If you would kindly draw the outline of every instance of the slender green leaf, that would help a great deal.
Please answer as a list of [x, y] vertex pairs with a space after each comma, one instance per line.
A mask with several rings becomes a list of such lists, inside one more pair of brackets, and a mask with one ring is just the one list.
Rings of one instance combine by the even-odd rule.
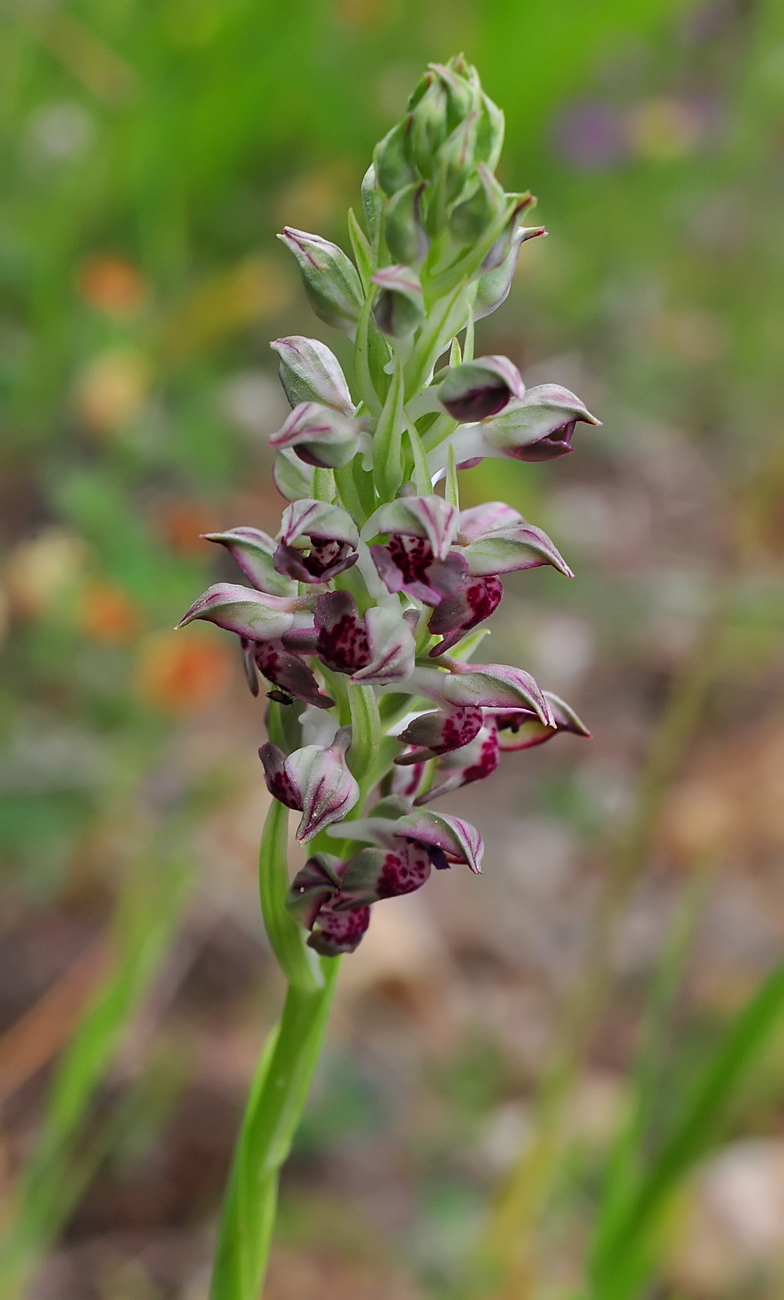
[[397, 363], [383, 410], [379, 417], [373, 440], [373, 465], [376, 488], [383, 502], [393, 500], [403, 480], [401, 443], [404, 424], [403, 405], [404, 388], [402, 367]]

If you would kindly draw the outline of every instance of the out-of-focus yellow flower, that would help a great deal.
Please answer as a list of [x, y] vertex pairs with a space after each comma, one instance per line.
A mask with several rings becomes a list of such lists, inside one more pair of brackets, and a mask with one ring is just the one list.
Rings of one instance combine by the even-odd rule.
[[105, 581], [95, 581], [88, 584], [81, 592], [78, 605], [78, 620], [80, 628], [88, 638], [106, 644], [123, 644], [132, 639], [141, 624], [139, 610], [132, 600], [119, 588]]
[[44, 612], [61, 593], [79, 578], [85, 558], [85, 547], [80, 539], [61, 528], [52, 526], [40, 533], [37, 537], [19, 543], [9, 554], [6, 572], [6, 580], [8, 597], [12, 610], [23, 617], [35, 617]]
[[83, 373], [77, 385], [75, 400], [77, 412], [86, 426], [94, 433], [106, 434], [125, 424], [140, 408], [147, 395], [150, 379], [150, 366], [142, 354], [131, 348], [122, 348], [105, 353], [93, 361]]
[[148, 284], [137, 268], [126, 258], [116, 255], [97, 255], [86, 259], [80, 270], [78, 280], [79, 293], [88, 305], [108, 315], [120, 317], [130, 315], [141, 307], [148, 295]]
[[136, 691], [145, 702], [168, 714], [185, 714], [216, 702], [225, 692], [231, 676], [231, 654], [224, 644], [196, 631], [172, 631], [152, 634], [142, 646], [135, 679]]
[[705, 127], [700, 116], [687, 102], [674, 98], [663, 97], [649, 99], [637, 105], [631, 110], [628, 121], [628, 130], [630, 142], [639, 155], [654, 162], [664, 162], [673, 161], [689, 155], [699, 143]]

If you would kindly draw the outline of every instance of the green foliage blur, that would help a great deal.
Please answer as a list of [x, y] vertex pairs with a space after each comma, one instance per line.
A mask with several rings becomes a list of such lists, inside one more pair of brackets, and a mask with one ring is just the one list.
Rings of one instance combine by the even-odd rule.
[[[728, 684], [760, 711], [783, 692], [775, 672], [784, 639], [784, 456], [781, 451], [784, 315], [784, 8], [773, 0], [484, 0], [102, 0], [62, 5], [13, 0], [0, 17], [0, 490], [2, 680], [0, 684], [0, 850], [9, 935], [30, 915], [77, 912], [91, 932], [129, 903], [142, 862], [150, 916], [158, 921], [149, 962], [122, 951], [107, 959], [118, 1009], [93, 1053], [76, 1089], [81, 1102], [29, 1178], [72, 1167], [71, 1141], [123, 1026], [139, 1002], [188, 905], [178, 865], [198, 840], [201, 820], [230, 793], [238, 758], [214, 741], [224, 715], [241, 716], [239, 670], [224, 639], [211, 628], [171, 629], [197, 594], [225, 569], [197, 534], [247, 522], [276, 532], [279, 509], [265, 441], [284, 415], [268, 340], [299, 332], [337, 342], [309, 313], [293, 264], [274, 236], [285, 222], [347, 244], [346, 219], [376, 141], [388, 130], [424, 65], [464, 50], [508, 121], [500, 175], [508, 189], [532, 188], [550, 237], [525, 249], [509, 301], [477, 331], [479, 351], [505, 353], [540, 383], [551, 358], [605, 425], [580, 437], [581, 470], [489, 463], [462, 476], [467, 503], [500, 495], [552, 531], [580, 504], [568, 541], [579, 581], [564, 592], [543, 574], [532, 597], [510, 581], [523, 621], [541, 600], [589, 622], [622, 703], [643, 698], [641, 728], [650, 730], [681, 658], [651, 665], [647, 641], [652, 618], [700, 616], [730, 583], [733, 617], [723, 648], [711, 726], [735, 726]], [[626, 466], [672, 443], [688, 447], [712, 509], [691, 532], [680, 516], [663, 520], [653, 553], [636, 562], [609, 536], [580, 557], [581, 521], [602, 533], [589, 490], [610, 483], [624, 493]], [[481, 1048], [440, 1071], [432, 1090], [450, 1110], [455, 1144], [506, 1087], [499, 1060]], [[549, 768], [531, 795], [593, 844], [608, 820], [572, 774]], [[353, 1108], [362, 1127], [377, 1122], [363, 1086], [348, 1082], [312, 1110], [301, 1139], [306, 1153]], [[433, 1294], [461, 1294], [449, 1240], [420, 1266]], [[31, 1243], [53, 1237], [71, 1208], [42, 1202], [40, 1186], [27, 1202]], [[461, 1198], [433, 1155], [433, 1221]], [[99, 1138], [80, 1153], [83, 1187], [105, 1151]], [[29, 1006], [0, 990], [3, 1031]], [[522, 635], [512, 623], [498, 634], [498, 657]], [[557, 509], [551, 490], [564, 473], [573, 495]], [[455, 1208], [458, 1238], [476, 1209]], [[593, 1179], [589, 1159], [575, 1180]]]

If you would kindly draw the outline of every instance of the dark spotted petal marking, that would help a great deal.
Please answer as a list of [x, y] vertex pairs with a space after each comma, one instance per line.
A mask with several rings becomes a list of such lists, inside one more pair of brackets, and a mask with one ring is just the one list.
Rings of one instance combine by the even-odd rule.
[[442, 601], [432, 614], [428, 626], [429, 631], [444, 638], [430, 653], [432, 657], [439, 655], [457, 643], [463, 635], [492, 614], [503, 597], [503, 585], [497, 576], [470, 578], [461, 592], [456, 595]]
[[325, 709], [332, 707], [335, 701], [320, 691], [317, 680], [311, 670], [296, 654], [290, 653], [278, 642], [254, 643], [253, 652], [255, 662], [260, 672], [269, 682], [306, 703]]
[[354, 598], [348, 592], [336, 591], [319, 596], [315, 614], [315, 624], [317, 631], [317, 652], [329, 669], [350, 675], [367, 665], [370, 660], [368, 637]]
[[432, 756], [443, 754], [460, 748], [472, 741], [484, 723], [482, 710], [474, 705], [448, 712], [436, 712], [424, 714], [412, 721], [397, 737], [402, 743], [417, 747], [414, 751], [397, 757], [394, 761], [398, 765], [412, 765]]
[[295, 785], [286, 769], [286, 754], [277, 745], [267, 742], [259, 748], [258, 752], [264, 769], [266, 784], [271, 794], [288, 808], [302, 812], [302, 793]]
[[313, 930], [307, 944], [322, 956], [335, 956], [355, 950], [368, 928], [370, 920], [370, 906], [360, 907], [350, 911], [335, 911], [328, 903], [319, 912], [317, 920], [317, 928]]

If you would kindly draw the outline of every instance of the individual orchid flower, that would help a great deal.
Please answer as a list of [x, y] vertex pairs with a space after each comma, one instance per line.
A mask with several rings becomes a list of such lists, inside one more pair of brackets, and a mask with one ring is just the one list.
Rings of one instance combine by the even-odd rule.
[[395, 796], [389, 796], [376, 804], [368, 816], [349, 823], [352, 839], [368, 842], [401, 854], [401, 844], [415, 845], [425, 849], [431, 855], [432, 865], [442, 870], [454, 863], [464, 863], [476, 874], [481, 874], [481, 863], [484, 850], [481, 836], [470, 823], [450, 815], [412, 809], [406, 800]]
[[409, 722], [403, 730], [397, 733], [397, 739], [402, 743], [413, 748], [393, 761], [400, 766], [418, 764], [440, 755], [460, 748], [472, 741], [484, 724], [483, 709], [470, 705], [462, 708], [455, 708], [421, 714]]
[[284, 646], [295, 653], [317, 655], [330, 670], [351, 676], [357, 682], [381, 685], [409, 677], [414, 669], [415, 641], [409, 622], [399, 609], [372, 607], [361, 617], [355, 599], [348, 592], [336, 591], [323, 594], [317, 601], [313, 627], [295, 630], [284, 639]]
[[336, 911], [332, 903], [340, 894], [342, 884], [341, 873], [348, 865], [333, 855], [322, 852], [312, 856], [294, 878], [285, 901], [286, 909], [304, 928], [311, 931], [307, 944], [322, 956], [333, 956], [354, 951], [367, 930], [370, 919], [370, 906], [362, 906]]
[[310, 498], [304, 498], [292, 504], [284, 511], [273, 561], [275, 570], [291, 579], [310, 584], [324, 584], [356, 563], [359, 534], [351, 515], [340, 507]]
[[312, 670], [300, 657], [287, 651], [280, 641], [249, 642], [242, 640], [246, 675], [253, 695], [259, 694], [256, 670], [276, 689], [305, 703], [322, 710], [334, 707], [335, 700], [323, 693]]
[[294, 408], [301, 403], [313, 401], [332, 408], [344, 415], [353, 416], [355, 409], [344, 373], [337, 358], [325, 344], [318, 340], [300, 336], [290, 336], [274, 340], [269, 346], [280, 356], [279, 377], [290, 406]]
[[209, 621], [250, 641], [276, 640], [303, 621], [307, 621], [307, 612], [315, 609], [317, 597], [313, 594], [302, 597], [280, 597], [235, 584], [220, 583], [212, 586], [190, 607], [177, 626], [182, 627], [198, 619]]
[[303, 815], [296, 833], [298, 839], [306, 843], [327, 826], [343, 819], [356, 803], [359, 796], [359, 785], [347, 767], [346, 753], [351, 743], [351, 727], [340, 728], [331, 746], [324, 748], [314, 745], [304, 747], [287, 756], [278, 746], [269, 742], [261, 746], [259, 753], [264, 769], [267, 786], [273, 796], [290, 808], [301, 811]]
[[553, 719], [551, 709], [543, 693], [532, 676], [523, 670], [510, 665], [490, 664], [465, 664], [444, 655], [443, 662], [450, 671], [444, 672], [428, 668], [414, 668], [410, 689], [442, 706], [463, 708], [469, 706], [500, 711], [526, 709], [532, 711], [545, 725], [553, 726]]
[[557, 458], [572, 451], [571, 441], [576, 423], [581, 422], [596, 426], [601, 424], [575, 395], [559, 385], [549, 384], [528, 389], [522, 397], [510, 400], [501, 412], [480, 423], [466, 424], [428, 455], [428, 464], [434, 481], [445, 474], [451, 445], [458, 467], [468, 467], [490, 457], [507, 457], [518, 460], [537, 462]]
[[550, 707], [554, 725], [548, 728], [533, 712], [526, 710], [499, 711], [487, 710], [485, 716], [498, 732], [501, 751], [516, 751], [534, 747], [547, 741], [562, 731], [589, 738], [591, 734], [574, 710], [565, 702], [554, 694], [544, 691], [544, 695]]
[[298, 263], [307, 295], [314, 311], [321, 320], [343, 331], [353, 338], [362, 308], [364, 298], [361, 281], [356, 269], [342, 249], [319, 236], [285, 226], [283, 232], [277, 236], [294, 255]]
[[301, 460], [318, 468], [339, 468], [352, 460], [360, 446], [360, 435], [362, 427], [360, 422], [319, 402], [310, 401], [301, 403], [295, 407], [279, 430], [270, 437], [270, 446], [276, 450], [293, 449]]
[[459, 528], [459, 511], [442, 497], [434, 495], [402, 497], [379, 508], [371, 517], [363, 529], [364, 538], [386, 534], [389, 538], [388, 543], [370, 545], [370, 551], [377, 570], [390, 593], [401, 591], [435, 607], [447, 596], [455, 595], [460, 588], [468, 572], [466, 563], [451, 549]]
[[444, 779], [416, 798], [415, 805], [420, 806], [439, 796], [492, 775], [498, 767], [500, 754], [499, 735], [494, 725], [481, 727], [472, 741], [461, 748], [442, 755], [437, 762], [436, 771], [437, 777], [446, 774]]
[[274, 561], [276, 542], [261, 530], [250, 527], [236, 527], [219, 533], [201, 534], [203, 539], [223, 545], [235, 561], [245, 576], [257, 590], [279, 596], [297, 596], [296, 583], [284, 574], [276, 570]]
[[478, 421], [497, 414], [504, 409], [512, 398], [522, 399], [525, 389], [519, 370], [508, 358], [501, 356], [480, 356], [473, 361], [451, 367], [438, 388], [438, 397], [441, 404], [452, 417], [462, 423]]

